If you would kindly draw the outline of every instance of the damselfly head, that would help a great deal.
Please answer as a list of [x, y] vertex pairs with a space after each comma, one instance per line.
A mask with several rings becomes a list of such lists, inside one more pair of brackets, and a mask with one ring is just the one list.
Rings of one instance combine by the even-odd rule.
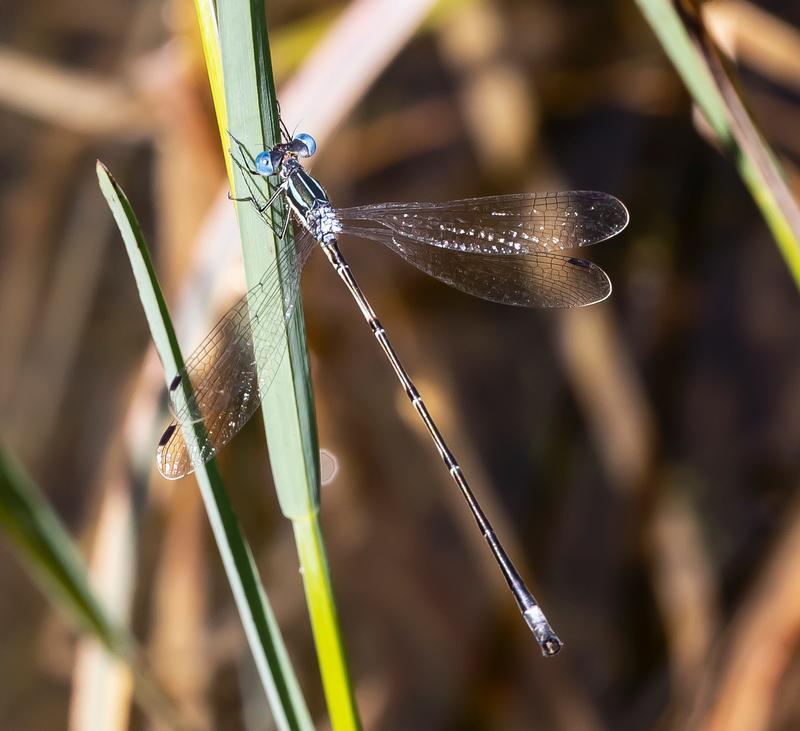
[[290, 142], [278, 144], [270, 150], [259, 153], [254, 160], [255, 171], [260, 175], [266, 177], [279, 174], [282, 166], [288, 159], [312, 157], [316, 150], [316, 142], [311, 135], [304, 133], [298, 133]]
[[305, 158], [313, 156], [317, 147], [316, 142], [312, 136], [306, 133], [300, 133], [295, 135], [291, 143], [292, 150], [298, 157]]
[[255, 169], [261, 176], [270, 176], [276, 173], [280, 165], [282, 156], [274, 150], [260, 152], [254, 160]]

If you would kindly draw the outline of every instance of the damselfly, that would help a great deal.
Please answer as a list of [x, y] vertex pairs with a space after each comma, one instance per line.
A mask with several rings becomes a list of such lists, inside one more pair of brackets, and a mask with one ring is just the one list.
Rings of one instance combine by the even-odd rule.
[[[169, 390], [175, 418], [163, 434], [157, 450], [157, 467], [166, 478], [177, 479], [192, 471], [194, 462], [209, 460], [236, 435], [260, 404], [259, 382], [264, 389], [276, 373], [284, 350], [278, 346], [298, 298], [301, 269], [314, 249], [320, 247], [354, 299], [468, 505], [507, 582], [526, 621], [545, 655], [554, 655], [562, 645], [500, 543], [451, 452], [338, 247], [338, 236], [345, 234], [378, 241], [421, 270], [458, 289], [485, 299], [516, 306], [573, 308], [600, 302], [610, 295], [611, 283], [604, 271], [591, 262], [559, 252], [600, 242], [620, 232], [629, 223], [626, 207], [612, 195], [588, 191], [521, 194], [468, 199], [444, 203], [387, 203], [342, 209], [333, 208], [322, 185], [303, 168], [299, 160], [313, 155], [317, 146], [310, 134], [289, 135], [284, 128], [287, 140], [253, 157], [236, 138], [232, 156], [242, 171], [251, 195], [244, 199], [253, 203], [269, 226], [273, 224], [266, 212], [275, 201], [284, 205], [284, 233], [291, 218], [296, 225], [295, 247], [284, 248], [260, 281], [223, 318], [188, 359], [183, 371], [173, 379]], [[273, 195], [268, 200], [256, 183], [259, 176], [279, 180]], [[203, 421], [202, 438], [186, 440], [180, 427]]]

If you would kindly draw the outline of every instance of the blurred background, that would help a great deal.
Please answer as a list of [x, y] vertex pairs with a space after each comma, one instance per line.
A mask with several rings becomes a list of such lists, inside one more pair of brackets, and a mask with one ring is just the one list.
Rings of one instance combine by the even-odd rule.
[[[302, 283], [323, 464], [338, 468], [322, 495], [322, 517], [347, 653], [365, 729], [792, 729], [800, 727], [800, 451], [800, 305], [795, 287], [763, 220], [733, 167], [710, 143], [679, 78], [634, 3], [591, 0], [305, 3], [269, 0], [267, 14], [284, 120], [319, 140], [313, 169], [339, 207], [386, 201], [438, 200], [521, 191], [595, 189], [618, 195], [632, 213], [625, 233], [585, 253], [608, 272], [615, 286], [610, 301], [578, 312], [528, 311], [477, 301], [426, 277], [380, 246], [345, 240], [342, 248], [489, 514], [566, 645], [557, 659], [541, 658], [466, 510], [348, 295], [321, 256], [312, 257]], [[169, 484], [155, 472], [154, 448], [165, 421], [163, 383], [122, 243], [96, 183], [95, 158], [103, 159], [130, 197], [145, 230], [186, 353], [242, 291], [239, 245], [192, 6], [188, 0], [30, 2], [0, 7], [0, 437], [42, 488], [85, 552], [100, 594], [131, 623], [163, 685], [201, 728], [273, 729], [193, 478]], [[101, 688], [88, 682], [92, 644], [80, 640], [30, 580], [7, 541], [0, 541], [0, 728], [84, 728], [86, 709], [115, 704], [119, 728], [159, 728], [130, 702], [125, 674], [108, 668]], [[255, 418], [219, 459], [318, 727], [328, 723], [290, 529], [275, 501], [260, 419]], [[708, 28], [738, 66], [743, 92], [796, 189], [795, 165], [800, 154], [800, 10], [795, 3], [730, 1], [707, 5]]]

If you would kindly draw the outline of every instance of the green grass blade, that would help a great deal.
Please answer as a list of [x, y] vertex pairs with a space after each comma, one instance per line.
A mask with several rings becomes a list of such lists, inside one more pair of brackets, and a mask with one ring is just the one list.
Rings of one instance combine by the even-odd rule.
[[744, 182], [761, 212], [796, 284], [800, 289], [800, 209], [785, 181], [785, 177], [775, 156], [756, 127], [730, 75], [728, 68], [704, 26], [701, 17], [678, 9], [681, 4], [665, 0], [637, 0], [638, 5], [719, 141], [733, 158]]
[[[285, 348], [288, 354], [270, 388], [262, 394], [263, 412], [273, 475], [282, 511], [292, 520], [323, 685], [332, 727], [338, 731], [359, 730], [360, 724], [348, 673], [319, 522], [319, 478], [318, 447], [302, 311], [298, 306], [286, 330]], [[219, 30], [226, 104], [230, 131], [251, 150], [258, 151], [272, 147], [279, 139], [277, 107], [263, 3], [256, 0], [226, 0], [219, 4]], [[279, 246], [291, 246], [291, 240], [279, 242], [249, 203], [238, 203], [237, 207], [248, 283], [253, 286], [275, 259]], [[236, 169], [231, 183], [235, 198], [248, 195], [240, 171]]]
[[[263, 413], [273, 475], [282, 511], [290, 519], [307, 516], [319, 507], [319, 485], [318, 446], [302, 307], [299, 302], [286, 331], [283, 359], [270, 388], [262, 390]], [[229, 128], [250, 150], [258, 151], [273, 146], [279, 139], [276, 101], [268, 48], [263, 3], [252, 3], [247, 0], [227, 0], [219, 4], [219, 23], [223, 73]], [[237, 204], [247, 281], [249, 286], [254, 286], [274, 261], [279, 247], [292, 247], [291, 228], [285, 240], [280, 242], [251, 205], [245, 202]], [[248, 193], [240, 170], [234, 166], [232, 188], [235, 197], [245, 197]]]
[[32, 481], [8, 453], [0, 448], [0, 525], [18, 551], [24, 565], [54, 606], [76, 625], [97, 639], [108, 652], [127, 663], [134, 679], [134, 692], [139, 703], [152, 718], [161, 720], [171, 727], [188, 729], [174, 703], [150, 672], [133, 638], [125, 627], [110, 616], [91, 588], [87, 570], [79, 551], [58, 517]]
[[[213, 460], [205, 465], [195, 465], [195, 472], [212, 529], [255, 662], [278, 728], [282, 730], [314, 728], [274, 617], [256, 570], [253, 558], [224, 489], [216, 464]], [[108, 202], [123, 238], [153, 339], [165, 369], [167, 379], [180, 370], [183, 363], [172, 324], [140, 228], [126, 197], [104, 166], [98, 162], [97, 171], [101, 189]], [[185, 433], [187, 440], [196, 437], [196, 433]]]
[[55, 606], [62, 608], [78, 625], [98, 638], [105, 647], [116, 654], [126, 655], [133, 644], [127, 633], [112, 621], [90, 588], [85, 567], [71, 538], [50, 506], [30, 479], [7, 453], [0, 449], [0, 524], [22, 556], [26, 565]]

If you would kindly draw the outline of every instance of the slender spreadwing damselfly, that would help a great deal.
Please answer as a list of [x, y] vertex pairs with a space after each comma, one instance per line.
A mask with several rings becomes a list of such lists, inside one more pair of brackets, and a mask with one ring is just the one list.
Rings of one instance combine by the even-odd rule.
[[[494, 302], [525, 307], [575, 308], [599, 302], [610, 296], [611, 283], [605, 272], [593, 263], [562, 252], [600, 242], [622, 231], [628, 223], [628, 211], [618, 199], [606, 193], [585, 191], [504, 195], [437, 203], [389, 203], [334, 209], [322, 185], [303, 168], [299, 160], [313, 155], [317, 144], [309, 134], [290, 135], [284, 126], [285, 141], [253, 157], [235, 137], [232, 157], [242, 172], [250, 193], [245, 199], [258, 209], [268, 226], [275, 227], [268, 212], [275, 202], [283, 211], [283, 225], [277, 227], [278, 236], [284, 235], [291, 220], [295, 225], [294, 247], [284, 247], [259, 282], [228, 312], [194, 352], [170, 385], [170, 398], [175, 417], [162, 436], [157, 451], [157, 465], [163, 476], [174, 480], [192, 472], [194, 462], [207, 462], [238, 433], [260, 405], [259, 382], [264, 389], [276, 374], [283, 355], [282, 336], [298, 298], [301, 270], [315, 248], [320, 248], [352, 296], [413, 406], [430, 434], [444, 464], [462, 494], [544, 655], [554, 655], [562, 645], [499, 541], [459, 466], [337, 245], [342, 234], [380, 242], [420, 270], [460, 290]], [[185, 440], [182, 428], [203, 421], [202, 439]], [[278, 182], [269, 200], [257, 184], [257, 179], [275, 177]]]

